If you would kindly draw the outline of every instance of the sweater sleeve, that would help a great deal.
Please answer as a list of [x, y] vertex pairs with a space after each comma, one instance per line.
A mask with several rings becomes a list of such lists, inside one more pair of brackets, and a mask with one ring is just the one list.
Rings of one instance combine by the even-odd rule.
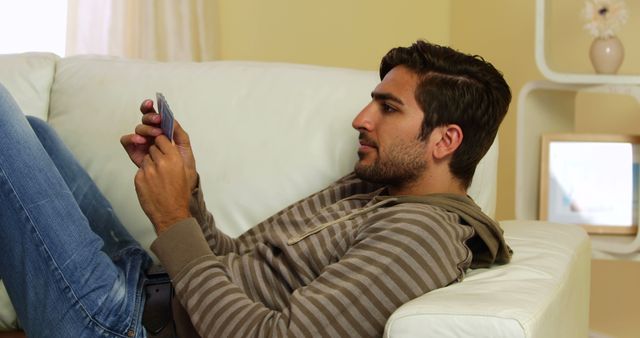
[[346, 195], [369, 192], [379, 188], [379, 186], [357, 179], [352, 172], [336, 181], [335, 183], [325, 189], [300, 200], [290, 205], [264, 221], [256, 225], [237, 238], [230, 237], [217, 228], [213, 214], [208, 211], [200, 184], [200, 178], [198, 178], [198, 182], [196, 187], [192, 193], [189, 206], [191, 214], [200, 226], [200, 228], [212, 252], [218, 255], [225, 255], [231, 253], [242, 254], [250, 251], [254, 249], [256, 244], [263, 242], [264, 235], [266, 231], [271, 231], [273, 227], [278, 227], [277, 221], [280, 216], [296, 208], [304, 208], [305, 204], [315, 203], [321, 205], [329, 203], [333, 203], [337, 200], [342, 198]]
[[207, 209], [202, 190], [200, 186], [200, 181], [198, 181], [198, 186], [192, 193], [189, 206], [191, 215], [195, 218], [196, 224], [198, 224], [203, 235], [208, 245], [212, 252], [219, 255], [223, 255], [232, 252], [238, 252], [239, 249], [235, 239], [225, 234], [217, 228], [214, 217]]
[[[470, 252], [463, 243], [470, 234], [463, 229], [448, 230], [440, 224], [427, 224], [410, 216], [397, 215], [391, 218], [379, 220], [357, 235], [354, 245], [337, 261], [327, 266], [312, 282], [291, 292], [286, 306], [280, 310], [273, 310], [249, 298], [240, 287], [232, 283], [229, 268], [222, 263], [222, 259], [211, 252], [194, 219], [178, 224], [163, 234], [153, 243], [152, 248], [168, 271], [174, 282], [177, 296], [188, 313], [194, 326], [202, 337], [263, 337], [340, 336], [363, 337], [381, 336], [387, 319], [393, 311], [406, 302], [429, 291], [445, 286], [460, 279], [470, 259]], [[269, 268], [258, 264], [258, 268], [265, 278], [264, 283], [274, 283], [278, 279]]]
[[224, 233], [217, 226], [213, 214], [208, 211], [202, 190], [200, 186], [200, 182], [198, 179], [198, 184], [192, 193], [189, 206], [191, 214], [198, 225], [209, 247], [214, 254], [219, 255], [225, 255], [231, 253], [242, 254], [251, 251], [261, 240], [264, 232], [267, 227], [268, 220], [256, 225], [237, 238], [234, 238]]

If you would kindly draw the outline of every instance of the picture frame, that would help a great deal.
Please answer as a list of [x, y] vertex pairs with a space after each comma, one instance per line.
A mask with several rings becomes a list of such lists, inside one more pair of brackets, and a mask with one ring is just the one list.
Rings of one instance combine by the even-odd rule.
[[556, 223], [579, 224], [591, 234], [633, 235], [637, 233], [639, 213], [640, 151], [640, 135], [555, 133], [542, 135], [541, 148], [539, 219]]

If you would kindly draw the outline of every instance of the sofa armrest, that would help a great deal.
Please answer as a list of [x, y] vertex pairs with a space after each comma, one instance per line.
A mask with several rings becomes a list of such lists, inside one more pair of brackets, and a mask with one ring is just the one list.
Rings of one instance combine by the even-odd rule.
[[590, 276], [590, 243], [588, 235], [578, 226], [557, 224], [535, 221], [508, 221], [500, 223], [504, 229], [507, 242], [514, 251], [512, 262], [506, 265], [471, 271], [463, 282], [430, 292], [400, 307], [390, 318], [385, 329], [385, 337], [395, 338], [404, 337], [586, 337], [588, 333], [588, 319]]

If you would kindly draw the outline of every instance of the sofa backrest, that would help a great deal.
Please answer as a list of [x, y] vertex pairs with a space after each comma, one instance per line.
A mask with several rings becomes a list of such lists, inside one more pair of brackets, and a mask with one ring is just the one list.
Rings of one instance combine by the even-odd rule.
[[[207, 204], [216, 217], [218, 226], [229, 234], [237, 235], [285, 206], [318, 190], [351, 171], [356, 160], [357, 132], [350, 127], [352, 119], [370, 99], [370, 92], [380, 80], [376, 72], [289, 64], [249, 62], [163, 63], [94, 57], [70, 57], [57, 60], [51, 95], [48, 119], [111, 201], [117, 213], [135, 237], [147, 247], [155, 237], [150, 224], [138, 206], [132, 182], [136, 169], [129, 161], [118, 142], [121, 135], [131, 132], [140, 119], [139, 104], [146, 98], [154, 98], [157, 90], [165, 95], [176, 117], [191, 136]], [[496, 144], [477, 170], [470, 194], [487, 213], [492, 215], [495, 207], [497, 148]]]

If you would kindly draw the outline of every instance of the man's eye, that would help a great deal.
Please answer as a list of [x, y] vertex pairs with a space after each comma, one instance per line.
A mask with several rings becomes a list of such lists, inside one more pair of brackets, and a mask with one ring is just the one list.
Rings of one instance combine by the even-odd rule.
[[383, 112], [394, 112], [398, 110], [394, 107], [386, 103], [382, 103], [381, 106]]

